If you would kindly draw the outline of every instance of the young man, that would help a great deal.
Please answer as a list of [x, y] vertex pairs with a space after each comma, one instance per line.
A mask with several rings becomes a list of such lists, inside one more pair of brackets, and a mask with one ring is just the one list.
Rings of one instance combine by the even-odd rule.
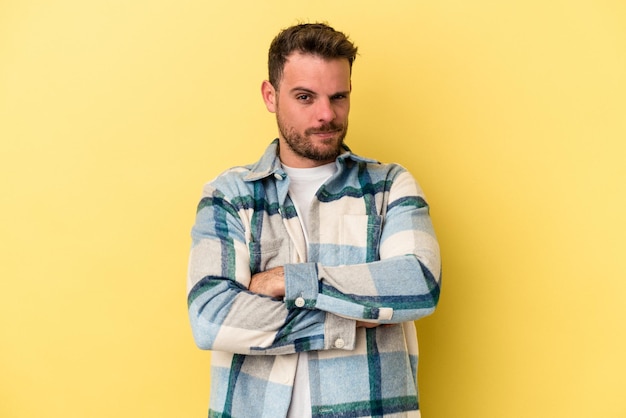
[[262, 83], [262, 96], [268, 110], [276, 114], [279, 134], [257, 163], [228, 170], [205, 186], [193, 230], [188, 282], [188, 307], [194, 338], [199, 348], [212, 350], [210, 417], [293, 417], [420, 417], [416, 379], [418, 353], [414, 321], [432, 313], [438, 303], [440, 283], [440, 255], [424, 195], [413, 177], [400, 165], [384, 164], [354, 155], [343, 141], [347, 132], [351, 87], [351, 69], [358, 49], [341, 33], [324, 24], [302, 24], [283, 30], [272, 42], [269, 53], [269, 80]]

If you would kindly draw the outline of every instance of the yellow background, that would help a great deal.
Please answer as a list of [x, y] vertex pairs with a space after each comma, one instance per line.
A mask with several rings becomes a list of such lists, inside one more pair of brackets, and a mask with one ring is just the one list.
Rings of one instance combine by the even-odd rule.
[[262, 104], [259, 85], [266, 74], [266, 48], [279, 29], [299, 21], [325, 20], [349, 34], [361, 49], [354, 68], [351, 127], [348, 142], [357, 153], [404, 164], [417, 176], [428, 196], [444, 259], [444, 286], [438, 312], [418, 324], [421, 348], [420, 381], [424, 418], [626, 417], [626, 269], [624, 265], [626, 222], [626, 4], [622, 0], [404, 1], [240, 1], [2, 0], [0, 8], [0, 417], [206, 417], [209, 382], [209, 354], [194, 347], [186, 316], [185, 280], [190, 230], [202, 184], [229, 166], [254, 161], [275, 135], [275, 121]]

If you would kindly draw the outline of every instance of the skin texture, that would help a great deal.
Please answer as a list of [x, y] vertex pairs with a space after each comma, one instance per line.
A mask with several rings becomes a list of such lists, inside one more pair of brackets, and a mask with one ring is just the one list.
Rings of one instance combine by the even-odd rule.
[[280, 298], [284, 297], [285, 293], [284, 268], [281, 266], [262, 272], [260, 272], [252, 276], [248, 289], [252, 292], [276, 298]]

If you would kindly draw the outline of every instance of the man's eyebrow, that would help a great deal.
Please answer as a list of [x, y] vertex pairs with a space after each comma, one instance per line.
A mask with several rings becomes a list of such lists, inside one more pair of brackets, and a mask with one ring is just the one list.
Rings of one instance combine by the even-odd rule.
[[[290, 90], [291, 93], [306, 93], [310, 95], [319, 95], [316, 92], [304, 87], [295, 87], [291, 89]], [[340, 95], [347, 96], [350, 94], [350, 90], [345, 90], [347, 91], [339, 91], [334, 93], [329, 96], [331, 97], [338, 96]]]
[[295, 87], [290, 90], [291, 93], [307, 93], [311, 95], [316, 95], [317, 93], [307, 88], [303, 87]]

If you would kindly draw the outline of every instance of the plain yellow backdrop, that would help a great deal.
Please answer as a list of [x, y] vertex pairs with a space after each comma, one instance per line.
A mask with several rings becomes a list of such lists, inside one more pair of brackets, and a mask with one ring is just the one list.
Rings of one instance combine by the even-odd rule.
[[419, 179], [430, 201], [432, 215], [442, 247], [444, 282], [439, 310], [419, 323], [421, 400], [424, 418], [626, 417], [626, 269], [624, 265], [626, 226], [626, 3], [620, 0], [411, 1], [205, 1], [4, 0], [0, 4], [0, 412], [2, 418], [58, 417], [206, 417], [209, 383], [209, 354], [194, 347], [186, 315], [185, 282], [190, 231], [202, 184], [232, 165], [253, 162], [276, 133], [274, 118], [264, 109], [259, 87], [266, 74], [266, 48], [280, 28], [302, 21], [326, 21], [349, 34], [361, 49], [354, 67], [351, 125], [347, 143], [359, 154], [404, 164]]

